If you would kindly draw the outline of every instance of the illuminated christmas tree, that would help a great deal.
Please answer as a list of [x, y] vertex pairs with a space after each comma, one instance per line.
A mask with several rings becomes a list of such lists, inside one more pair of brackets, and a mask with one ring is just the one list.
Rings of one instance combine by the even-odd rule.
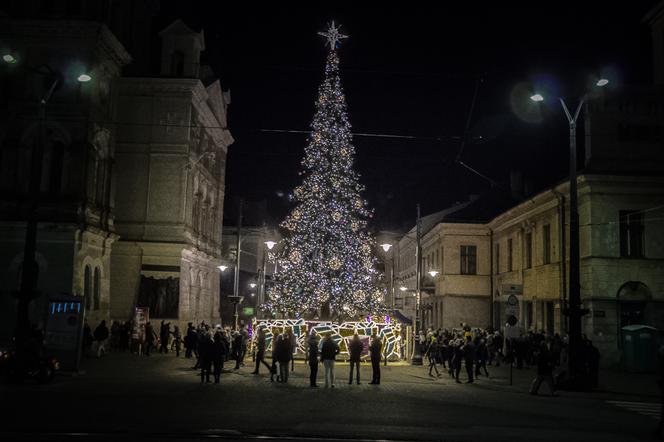
[[371, 213], [361, 195], [363, 188], [353, 167], [354, 153], [345, 97], [341, 87], [337, 48], [340, 40], [346, 38], [332, 22], [326, 33], [319, 33], [326, 37], [330, 48], [325, 69], [325, 78], [320, 87], [311, 132], [302, 162], [302, 184], [294, 189], [292, 197], [295, 206], [281, 225], [285, 232], [284, 245], [276, 257], [279, 265], [274, 284], [268, 294], [268, 299], [264, 307], [269, 311], [286, 315], [319, 316], [342, 319], [357, 318], [361, 315], [382, 312], [383, 291], [379, 288], [373, 239], [366, 229]]

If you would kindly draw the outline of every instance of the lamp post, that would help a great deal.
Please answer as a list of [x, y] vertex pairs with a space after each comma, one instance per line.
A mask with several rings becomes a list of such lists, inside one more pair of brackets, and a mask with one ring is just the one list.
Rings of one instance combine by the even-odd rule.
[[[390, 278], [390, 298], [391, 309], [394, 310], [395, 306], [395, 291], [394, 276], [395, 254], [393, 250], [391, 257]], [[380, 245], [386, 255], [392, 247], [392, 244], [388, 243], [384, 243]]]
[[256, 310], [258, 313], [258, 306], [262, 305], [265, 301], [265, 293], [266, 271], [267, 261], [266, 256], [267, 254], [265, 248], [268, 252], [273, 249], [277, 243], [271, 240], [266, 240], [268, 241], [264, 241], [264, 247], [262, 255], [262, 263], [261, 267], [259, 271], [258, 286], [258, 294], [256, 302], [257, 306]]
[[[62, 86], [64, 78], [61, 73], [44, 64], [36, 68], [25, 67], [29, 71], [45, 78], [47, 86], [46, 92], [39, 100], [39, 139], [33, 146], [31, 158], [29, 191], [25, 242], [20, 285], [18, 293], [16, 335], [18, 342], [22, 343], [28, 335], [30, 330], [29, 313], [29, 307], [31, 300], [38, 296], [37, 290], [39, 274], [39, 267], [35, 259], [36, 251], [37, 223], [38, 225], [37, 212], [39, 204], [44, 148], [47, 141], [46, 132], [46, 107], [54, 92]], [[13, 65], [19, 62], [14, 55], [7, 53], [2, 55], [3, 62], [8, 65]], [[89, 81], [93, 78], [86, 73], [80, 73], [77, 77], [77, 82], [84, 83]]]
[[[568, 316], [569, 352], [568, 362], [569, 382], [570, 387], [577, 389], [581, 388], [584, 381], [584, 371], [581, 345], [582, 329], [581, 319], [589, 310], [581, 308], [580, 283], [579, 220], [577, 186], [577, 167], [576, 130], [578, 117], [587, 97], [587, 93], [581, 97], [573, 116], [570, 112], [563, 97], [558, 99], [568, 120], [569, 128], [569, 168], [570, 190], [570, 229], [569, 248], [570, 252], [569, 265], [569, 294], [566, 312]], [[541, 103], [545, 99], [543, 95], [536, 93], [529, 98], [533, 101]], [[604, 87], [610, 82], [606, 78], [601, 78], [594, 85], [598, 87]], [[561, 257], [561, 261], [564, 263], [565, 257]]]
[[415, 344], [413, 347], [413, 354], [411, 360], [411, 365], [423, 365], [421, 350], [418, 340], [419, 336], [418, 327], [421, 327], [422, 318], [421, 301], [421, 272], [422, 268], [421, 257], [421, 230], [420, 207], [418, 203], [416, 207], [417, 212], [416, 225], [416, 249], [415, 253], [416, 263], [416, 313], [414, 323], [414, 338]]

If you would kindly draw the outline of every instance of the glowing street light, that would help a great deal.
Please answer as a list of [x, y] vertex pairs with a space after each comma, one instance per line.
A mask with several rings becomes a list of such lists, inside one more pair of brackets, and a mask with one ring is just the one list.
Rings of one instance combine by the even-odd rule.
[[540, 94], [538, 93], [536, 93], [530, 97], [531, 100], [535, 102], [540, 102], [544, 101], [544, 97]]
[[[250, 288], [252, 288], [252, 289], [256, 287], [257, 285], [256, 283], [252, 282], [250, 283], [249, 284]], [[253, 297], [253, 294], [252, 295]]]
[[439, 272], [435, 270], [432, 270], [427, 273], [433, 278], [435, 278], [439, 273]]
[[398, 289], [400, 289], [400, 291], [404, 292], [408, 290], [407, 287], [403, 286], [402, 286]]
[[601, 78], [596, 82], [596, 86], [601, 87], [606, 86], [608, 83], [609, 85], [609, 80], [605, 78]]
[[264, 243], [268, 249], [268, 250], [272, 250], [277, 243], [274, 241], [265, 241]]
[[383, 252], [388, 252], [392, 246], [392, 244], [386, 243], [382, 244], [379, 246], [385, 251]]
[[82, 83], [89, 82], [92, 78], [89, 74], [83, 73], [77, 77], [77, 81], [81, 82]]
[[224, 265], [221, 265], [217, 267], [221, 272], [223, 272], [228, 269], [228, 266]]
[[10, 54], [4, 54], [2, 57], [3, 61], [9, 64], [13, 64], [17, 62], [16, 58], [12, 55]]

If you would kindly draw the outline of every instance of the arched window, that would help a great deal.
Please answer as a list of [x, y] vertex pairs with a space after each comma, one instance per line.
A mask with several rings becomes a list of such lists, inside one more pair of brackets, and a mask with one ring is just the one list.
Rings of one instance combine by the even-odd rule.
[[90, 310], [91, 308], [92, 284], [92, 280], [91, 269], [89, 265], [86, 264], [84, 272], [84, 293], [85, 300], [86, 310]]
[[100, 310], [100, 271], [97, 266], [94, 271], [94, 275], [93, 300], [93, 310]]

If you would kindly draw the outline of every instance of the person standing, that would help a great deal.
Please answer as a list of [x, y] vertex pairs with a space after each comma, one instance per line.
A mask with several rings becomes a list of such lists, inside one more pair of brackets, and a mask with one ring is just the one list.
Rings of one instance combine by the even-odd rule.
[[168, 353], [168, 343], [170, 335], [170, 323], [166, 323], [162, 319], [160, 326], [160, 344], [159, 353]]
[[213, 372], [215, 385], [220, 382], [220, 375], [222, 371], [224, 363], [225, 355], [227, 351], [227, 348], [220, 332], [216, 332], [214, 336], [212, 344], [210, 348], [211, 352], [211, 361], [214, 368]]
[[479, 377], [482, 368], [486, 377], [490, 377], [487, 370], [487, 361], [489, 358], [489, 354], [488, 349], [486, 343], [484, 339], [480, 339], [476, 349], [475, 378]]
[[96, 354], [97, 358], [101, 357], [102, 353], [106, 354], [106, 343], [109, 336], [109, 329], [107, 328], [105, 320], [102, 320], [98, 327], [94, 330], [94, 337], [97, 343], [97, 349]]
[[379, 385], [381, 376], [380, 369], [380, 364], [382, 352], [382, 343], [378, 336], [374, 333], [372, 336], [372, 340], [369, 348], [372, 367], [372, 381], [368, 384], [375, 385]]
[[205, 332], [199, 336], [199, 341], [198, 345], [199, 353], [198, 362], [200, 369], [201, 383], [210, 383], [211, 367], [214, 355], [214, 344], [210, 337], [209, 333]]
[[83, 342], [84, 352], [86, 356], [90, 356], [92, 345], [94, 340], [91, 328], [86, 319], [84, 319], [83, 338]]
[[279, 377], [278, 381], [284, 383], [288, 383], [289, 371], [289, 364], [292, 358], [292, 347], [288, 332], [285, 332], [279, 336], [277, 343], [278, 347], [277, 351], [278, 355], [277, 358], [279, 365]]
[[472, 341], [472, 335], [466, 335], [466, 342], [463, 348], [463, 354], [465, 367], [468, 379], [466, 383], [474, 383], [474, 376], [473, 368], [475, 357], [475, 347]]
[[243, 348], [243, 337], [240, 332], [234, 331], [232, 346], [233, 358], [235, 359], [236, 363], [234, 370], [239, 370], [242, 362]]
[[586, 361], [587, 365], [588, 381], [588, 387], [591, 389], [596, 389], [598, 385], [599, 368], [600, 354], [599, 350], [593, 345], [591, 340], [586, 339], [585, 344]]
[[174, 324], [174, 329], [172, 333], [173, 337], [173, 346], [176, 353], [176, 357], [179, 357], [180, 352], [181, 340], [181, 334], [178, 326]]
[[309, 338], [308, 343], [307, 350], [307, 359], [310, 369], [310, 387], [315, 388], [317, 387], [317, 379], [319, 348], [319, 341], [318, 337], [316, 333], [312, 331]]
[[249, 337], [249, 334], [246, 326], [243, 324], [240, 330], [240, 333], [242, 337], [240, 366], [244, 366], [244, 361], [247, 353]]
[[297, 339], [293, 332], [292, 328], [289, 328], [287, 332], [287, 336], [290, 344], [291, 360], [291, 372], [295, 371], [294, 370], [294, 364], [295, 356], [297, 349]]
[[350, 367], [349, 380], [349, 386], [353, 381], [353, 370], [355, 367], [356, 375], [356, 379], [358, 386], [360, 383], [360, 360], [363, 347], [362, 343], [358, 334], [354, 334], [352, 339], [348, 346], [349, 350]]
[[155, 340], [156, 336], [154, 331], [149, 321], [145, 325], [145, 354], [146, 356], [150, 356], [150, 352], [154, 345]]
[[325, 387], [327, 387], [335, 388], [334, 381], [335, 383], [334, 368], [336, 355], [339, 353], [339, 347], [333, 339], [331, 333], [328, 333], [322, 342], [321, 351], [321, 360], [323, 363], [325, 370]]
[[553, 362], [551, 354], [545, 342], [540, 343], [540, 349], [536, 357], [537, 371], [537, 376], [533, 381], [529, 392], [533, 395], [537, 395], [542, 382], [546, 382], [549, 387], [551, 396], [554, 396], [555, 390], [553, 379]]
[[266, 366], [269, 372], [271, 372], [271, 367], [264, 361], [266, 345], [265, 328], [258, 329], [258, 334], [256, 342], [256, 349], [255, 368], [252, 374], [258, 375], [260, 366], [261, 363]]

